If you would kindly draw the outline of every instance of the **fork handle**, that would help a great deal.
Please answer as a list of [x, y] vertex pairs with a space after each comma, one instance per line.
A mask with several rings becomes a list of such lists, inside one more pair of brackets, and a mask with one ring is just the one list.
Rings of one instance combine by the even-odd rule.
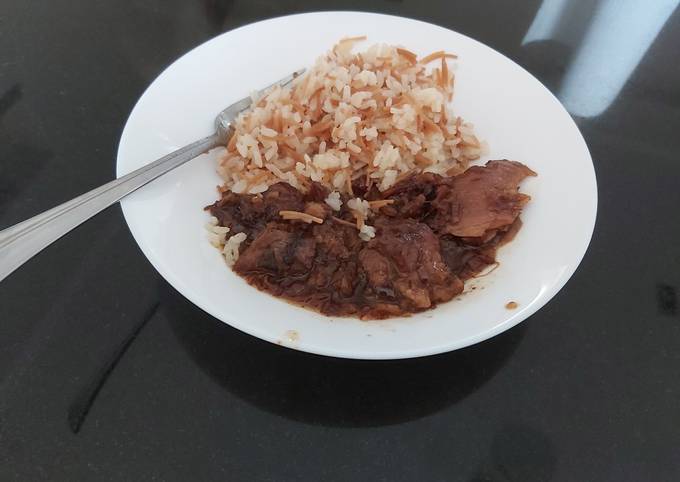
[[43, 249], [82, 223], [118, 201], [125, 196], [160, 176], [205, 152], [221, 144], [221, 137], [216, 133], [179, 149], [145, 166], [36, 216], [0, 231], [0, 282], [16, 269]]

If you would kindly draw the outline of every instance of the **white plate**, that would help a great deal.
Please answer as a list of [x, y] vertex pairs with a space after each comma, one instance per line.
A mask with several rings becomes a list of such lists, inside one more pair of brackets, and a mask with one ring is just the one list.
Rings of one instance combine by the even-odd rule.
[[[226, 105], [298, 68], [309, 65], [341, 37], [369, 34], [367, 45], [374, 42], [399, 43], [421, 55], [442, 49], [459, 54], [453, 110], [475, 124], [479, 135], [490, 143], [489, 159], [506, 158], [523, 161], [540, 175], [523, 183], [522, 190], [534, 198], [523, 214], [524, 226], [514, 241], [499, 251], [500, 267], [488, 276], [473, 282], [477, 289], [435, 309], [406, 318], [371, 323], [347, 318], [331, 319], [287, 303], [252, 288], [227, 268], [218, 251], [209, 244], [203, 227], [208, 217], [202, 208], [216, 200], [219, 179], [208, 156], [199, 157], [121, 201], [129, 227], [145, 255], [168, 282], [199, 307], [233, 327], [268, 341], [319, 354], [360, 359], [385, 359], [415, 357], [449, 351], [482, 341], [506, 330], [533, 314], [556, 294], [574, 272], [589, 244], [596, 216], [597, 190], [593, 166], [586, 144], [570, 116], [552, 94], [530, 74], [500, 53], [470, 38], [438, 26], [399, 17], [353, 12], [325, 12], [270, 19], [225, 33], [192, 50], [172, 64], [153, 82], [134, 107], [122, 135], [118, 152], [117, 173], [121, 176], [171, 151], [211, 133], [214, 116]], [[519, 303], [515, 311], [504, 308], [510, 300]]]

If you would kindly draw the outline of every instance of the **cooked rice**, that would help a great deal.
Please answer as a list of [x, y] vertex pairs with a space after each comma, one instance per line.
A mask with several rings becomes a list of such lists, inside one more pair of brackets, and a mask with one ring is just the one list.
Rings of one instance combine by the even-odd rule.
[[360, 214], [366, 219], [369, 215], [370, 211], [370, 207], [369, 202], [360, 198], [350, 199], [347, 203], [349, 209]]
[[340, 211], [342, 206], [342, 202], [341, 197], [339, 192], [334, 191], [329, 194], [325, 200], [325, 203], [329, 206], [335, 211]]
[[238, 260], [239, 256], [239, 247], [242, 242], [246, 240], [247, 236], [245, 233], [239, 233], [230, 237], [226, 242], [223, 248], [222, 252], [228, 265], [231, 266]]
[[211, 244], [216, 247], [221, 249], [224, 245], [226, 241], [226, 234], [231, 230], [227, 227], [218, 225], [218, 221], [216, 217], [211, 216], [209, 222], [205, 225], [208, 232], [208, 238]]
[[[366, 224], [372, 212], [394, 202], [390, 200], [368, 202], [353, 195], [352, 182], [362, 180], [383, 192], [412, 173], [431, 172], [446, 176], [459, 174], [487, 148], [475, 135], [473, 125], [454, 115], [448, 104], [453, 98], [454, 74], [447, 61], [457, 56], [439, 50], [420, 59], [416, 54], [402, 47], [378, 44], [361, 53], [352, 54], [353, 45], [366, 37], [342, 39], [304, 75], [298, 78], [288, 87], [275, 87], [260, 98], [253, 97], [254, 108], [236, 118], [234, 134], [219, 159], [218, 171], [225, 181], [222, 189], [237, 193], [260, 194], [277, 182], [286, 182], [305, 193], [312, 182], [320, 182], [331, 191], [324, 202], [334, 211], [341, 211], [343, 195], [349, 195], [347, 206], [356, 218], [355, 225], [333, 215], [334, 222], [357, 227], [359, 238], [367, 242], [375, 236], [375, 227]], [[230, 228], [218, 226], [218, 220], [212, 217], [208, 227], [210, 243], [221, 249], [230, 267], [239, 257], [239, 245], [247, 238], [243, 232], [227, 238]], [[280, 211], [282, 219], [322, 224], [323, 219], [298, 211]], [[440, 62], [430, 69], [427, 65], [435, 61]]]
[[229, 237], [228, 240], [226, 237], [230, 230], [228, 227], [218, 225], [218, 219], [212, 215], [205, 227], [208, 232], [208, 238], [211, 244], [221, 251], [228, 265], [231, 266], [238, 260], [239, 254], [239, 245], [248, 238], [245, 233], [238, 233]]
[[376, 233], [375, 227], [364, 224], [360, 229], [359, 233], [359, 237], [364, 241], [370, 241], [370, 239], [374, 238]]
[[[314, 67], [287, 87], [276, 87], [254, 102], [254, 109], [238, 116], [235, 125], [235, 133], [219, 163], [219, 171], [225, 182], [225, 188], [237, 193], [261, 193], [274, 183], [285, 182], [302, 191], [307, 191], [311, 181], [320, 182], [334, 192], [326, 201], [335, 211], [340, 194], [352, 195], [352, 181], [362, 178], [384, 191], [408, 173], [427, 171], [445, 175], [455, 174], [465, 169], [470, 161], [479, 158], [484, 146], [474, 134], [473, 126], [454, 115], [448, 105], [453, 95], [454, 72], [446, 62], [455, 56], [438, 51], [419, 60], [416, 54], [400, 47], [378, 44], [361, 53], [352, 53], [353, 45], [365, 37], [343, 39], [315, 63]], [[429, 69], [425, 64], [439, 62]], [[367, 229], [363, 236], [371, 237]]]

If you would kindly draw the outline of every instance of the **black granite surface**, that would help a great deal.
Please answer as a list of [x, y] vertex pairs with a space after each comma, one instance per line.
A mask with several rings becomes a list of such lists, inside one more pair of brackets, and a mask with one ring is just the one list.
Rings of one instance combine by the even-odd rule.
[[680, 481], [680, 11], [677, 0], [615, 2], [610, 0], [452, 1], [441, 0], [295, 1], [244, 0], [0, 1], [0, 227], [8, 226], [112, 179], [119, 136], [133, 104], [153, 78], [179, 55], [219, 33], [261, 18], [322, 9], [361, 9], [392, 13], [430, 21], [472, 36], [507, 55], [534, 74], [568, 105], [590, 147], [598, 179], [600, 211], [593, 239], [583, 263], [569, 283], [545, 308], [509, 332], [476, 346], [441, 356], [394, 362], [358, 362], [307, 355], [263, 342], [230, 328], [194, 307], [160, 278], [141, 253], [127, 229], [119, 207], [111, 208], [54, 244], [0, 284], [0, 480], [96, 481], [100, 480], [377, 481]]

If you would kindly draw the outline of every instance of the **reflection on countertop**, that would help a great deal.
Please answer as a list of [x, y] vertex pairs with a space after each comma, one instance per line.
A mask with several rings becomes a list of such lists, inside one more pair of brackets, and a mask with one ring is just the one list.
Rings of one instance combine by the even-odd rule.
[[163, 283], [161, 289], [161, 306], [180, 343], [198, 366], [228, 391], [265, 410], [295, 420], [317, 425], [340, 426], [379, 426], [399, 423], [424, 417], [459, 401], [477, 390], [501, 368], [521, 341], [528, 325], [522, 324], [486, 342], [442, 355], [407, 360], [381, 361], [345, 360], [302, 353], [288, 348], [276, 347], [234, 329], [207, 314], [200, 311], [167, 284]]

